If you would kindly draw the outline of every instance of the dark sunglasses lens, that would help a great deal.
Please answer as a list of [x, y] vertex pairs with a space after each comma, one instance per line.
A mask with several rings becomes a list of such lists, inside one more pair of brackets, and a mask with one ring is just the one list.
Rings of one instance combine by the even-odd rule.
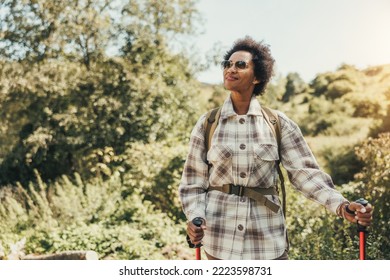
[[231, 62], [227, 60], [223, 60], [221, 63], [222, 68], [225, 69], [230, 68], [231, 64]]
[[244, 61], [237, 61], [235, 64], [236, 68], [241, 69], [245, 69], [246, 67], [246, 62]]

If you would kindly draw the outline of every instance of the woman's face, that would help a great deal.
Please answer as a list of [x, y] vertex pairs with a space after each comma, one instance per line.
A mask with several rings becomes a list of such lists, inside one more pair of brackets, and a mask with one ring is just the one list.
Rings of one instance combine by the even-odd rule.
[[231, 55], [229, 59], [230, 63], [225, 61], [223, 65], [224, 66], [223, 73], [224, 81], [224, 85], [225, 89], [233, 92], [237, 92], [243, 94], [248, 94], [252, 95], [253, 90], [255, 85], [260, 82], [256, 78], [254, 74], [254, 64], [252, 60], [252, 54], [246, 51], [237, 51]]

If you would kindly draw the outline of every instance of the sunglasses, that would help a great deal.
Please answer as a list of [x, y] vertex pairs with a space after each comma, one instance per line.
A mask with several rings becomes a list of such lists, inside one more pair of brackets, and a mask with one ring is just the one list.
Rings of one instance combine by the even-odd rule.
[[230, 68], [234, 65], [234, 67], [238, 70], [243, 70], [247, 68], [248, 67], [248, 63], [244, 61], [240, 60], [235, 62], [233, 62], [229, 60], [223, 60], [221, 63], [221, 65], [222, 69], [226, 70]]

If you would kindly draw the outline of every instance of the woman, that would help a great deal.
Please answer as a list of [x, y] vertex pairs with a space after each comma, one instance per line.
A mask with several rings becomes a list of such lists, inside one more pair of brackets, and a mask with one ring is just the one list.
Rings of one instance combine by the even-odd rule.
[[[281, 205], [278, 195], [266, 194], [265, 189], [270, 190], [277, 184], [277, 174], [275, 162], [279, 159], [277, 142], [261, 111], [261, 106], [255, 97], [263, 93], [272, 76], [274, 61], [267, 46], [248, 37], [235, 42], [233, 46], [225, 55], [222, 64], [223, 70], [224, 86], [231, 94], [225, 101], [222, 107], [218, 125], [213, 135], [209, 152], [205, 148], [205, 132], [204, 123], [206, 114], [200, 117], [191, 134], [189, 153], [185, 164], [179, 191], [184, 212], [189, 221], [199, 216], [203, 222], [201, 228], [188, 221], [187, 232], [193, 244], [202, 243], [208, 259], [287, 259], [288, 243], [284, 216], [281, 210], [276, 211], [250, 198], [221, 190], [221, 186], [229, 184], [246, 188], [252, 188], [263, 192], [265, 197], [274, 204]], [[371, 221], [371, 205], [364, 206], [354, 202], [349, 203], [340, 193], [336, 191], [329, 175], [321, 171], [298, 126], [283, 113], [277, 112], [280, 120], [281, 130], [281, 162], [288, 173], [291, 184], [307, 197], [321, 204], [331, 211], [353, 223], [358, 222], [367, 227]]]

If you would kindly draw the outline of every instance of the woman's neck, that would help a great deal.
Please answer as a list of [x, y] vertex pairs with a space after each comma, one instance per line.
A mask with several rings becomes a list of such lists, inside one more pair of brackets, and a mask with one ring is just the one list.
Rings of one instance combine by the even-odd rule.
[[233, 92], [231, 94], [231, 99], [233, 104], [233, 108], [235, 112], [239, 115], [244, 115], [248, 112], [252, 96], [250, 95], [243, 95], [239, 93]]

